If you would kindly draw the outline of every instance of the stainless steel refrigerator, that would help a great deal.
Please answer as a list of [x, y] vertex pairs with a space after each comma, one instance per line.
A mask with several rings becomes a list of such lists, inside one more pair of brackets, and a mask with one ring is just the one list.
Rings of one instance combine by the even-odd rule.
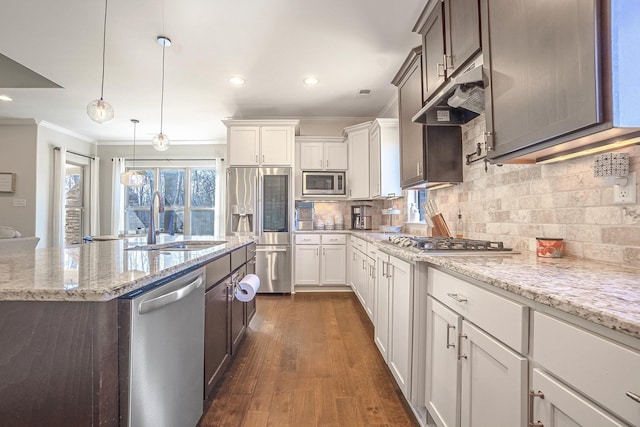
[[227, 204], [226, 235], [253, 236], [257, 237], [256, 258], [256, 272], [261, 282], [259, 293], [291, 293], [291, 227], [292, 219], [290, 214], [292, 201], [291, 180], [291, 168], [268, 168], [232, 167], [227, 169]]

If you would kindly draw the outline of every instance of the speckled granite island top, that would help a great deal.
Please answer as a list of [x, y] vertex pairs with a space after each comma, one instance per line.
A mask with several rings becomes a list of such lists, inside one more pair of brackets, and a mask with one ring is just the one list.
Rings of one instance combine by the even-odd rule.
[[[0, 256], [0, 300], [11, 301], [108, 301], [171, 275], [200, 265], [250, 243], [254, 239], [243, 237], [221, 237], [199, 236], [188, 239], [193, 240], [223, 240], [227, 242], [207, 249], [188, 251], [157, 251], [124, 250], [129, 247], [146, 245], [146, 238], [138, 238], [96, 242], [65, 248], [42, 248], [29, 253]], [[182, 237], [160, 235], [157, 244], [181, 241]]]
[[512, 255], [432, 256], [403, 249], [381, 242], [388, 239], [388, 235], [372, 232], [354, 234], [369, 241], [376, 243], [378, 247], [388, 253], [413, 262], [426, 262], [512, 293], [634, 337], [640, 339], [640, 270], [587, 260], [572, 258], [538, 258], [532, 251]]

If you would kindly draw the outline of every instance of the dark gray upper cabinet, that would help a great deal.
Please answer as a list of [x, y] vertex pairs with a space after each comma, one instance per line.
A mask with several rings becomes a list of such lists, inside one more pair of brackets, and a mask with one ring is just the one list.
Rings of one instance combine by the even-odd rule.
[[493, 150], [489, 156], [494, 158], [530, 145], [600, 122], [602, 115], [597, 70], [597, 21], [596, 0], [566, 0], [550, 3], [534, 0], [483, 0], [484, 62], [489, 85], [485, 86], [487, 130], [493, 137]]
[[640, 106], [636, 61], [639, 53], [640, 34], [638, 30], [640, 10], [638, 2], [615, 0], [564, 0], [551, 2], [540, 0], [481, 0], [481, 14], [488, 156], [493, 163], [546, 161], [560, 154], [574, 154], [586, 148], [601, 147], [625, 134], [639, 135], [640, 120], [637, 112]]
[[406, 188], [422, 182], [422, 171], [424, 167], [423, 154], [423, 125], [412, 122], [412, 117], [422, 106], [422, 83], [421, 46], [412, 50], [393, 81], [398, 88], [399, 122], [401, 173], [401, 187]]
[[423, 188], [442, 183], [455, 183], [462, 182], [462, 154], [461, 131], [460, 126], [427, 126], [411, 121], [414, 114], [421, 109], [423, 104], [422, 93], [422, 74], [421, 48], [417, 47], [412, 50], [392, 82], [398, 89], [401, 177], [401, 185], [402, 189], [413, 188]]
[[445, 21], [446, 53], [446, 72], [448, 77], [454, 74], [474, 56], [481, 48], [480, 23], [479, 4], [478, 0], [444, 0]]
[[414, 27], [413, 31], [421, 34], [423, 47], [423, 97], [425, 101], [429, 100], [445, 82], [448, 78], [452, 76], [480, 50], [481, 46], [479, 9], [478, 0], [445, 0], [434, 3], [429, 1]]

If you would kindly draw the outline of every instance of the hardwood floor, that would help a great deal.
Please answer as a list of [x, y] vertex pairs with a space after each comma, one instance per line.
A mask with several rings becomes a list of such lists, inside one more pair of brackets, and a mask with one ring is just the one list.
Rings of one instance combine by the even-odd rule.
[[200, 427], [238, 426], [299, 426], [419, 426], [373, 341], [373, 326], [355, 296], [350, 293], [299, 293], [290, 296], [276, 295], [258, 295], [257, 313], [250, 325], [240, 350], [214, 392], [214, 397], [201, 420]]

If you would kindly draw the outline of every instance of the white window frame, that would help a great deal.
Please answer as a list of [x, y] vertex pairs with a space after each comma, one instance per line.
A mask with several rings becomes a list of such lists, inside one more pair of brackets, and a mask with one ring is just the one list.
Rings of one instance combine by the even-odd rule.
[[[153, 191], [158, 191], [160, 183], [160, 171], [168, 169], [180, 169], [185, 170], [185, 201], [184, 206], [179, 209], [174, 209], [171, 207], [165, 207], [165, 212], [168, 210], [183, 211], [184, 222], [183, 225], [183, 235], [191, 235], [191, 213], [194, 211], [213, 211], [214, 215], [214, 234], [223, 234], [223, 230], [218, 229], [220, 222], [218, 216], [223, 214], [219, 208], [220, 204], [221, 186], [222, 182], [221, 175], [220, 161], [216, 160], [204, 160], [200, 161], [188, 160], [153, 160], [135, 161], [135, 170], [154, 170], [154, 186]], [[216, 169], [216, 189], [214, 199], [214, 205], [212, 208], [202, 207], [191, 208], [191, 169], [205, 169], [207, 168]], [[136, 210], [148, 210], [148, 207], [129, 208], [125, 197], [124, 205], [125, 215], [125, 229], [129, 229], [127, 212], [129, 209]], [[125, 160], [125, 170], [134, 170], [134, 160]], [[160, 224], [158, 212], [154, 212], [154, 220], [156, 224]]]

